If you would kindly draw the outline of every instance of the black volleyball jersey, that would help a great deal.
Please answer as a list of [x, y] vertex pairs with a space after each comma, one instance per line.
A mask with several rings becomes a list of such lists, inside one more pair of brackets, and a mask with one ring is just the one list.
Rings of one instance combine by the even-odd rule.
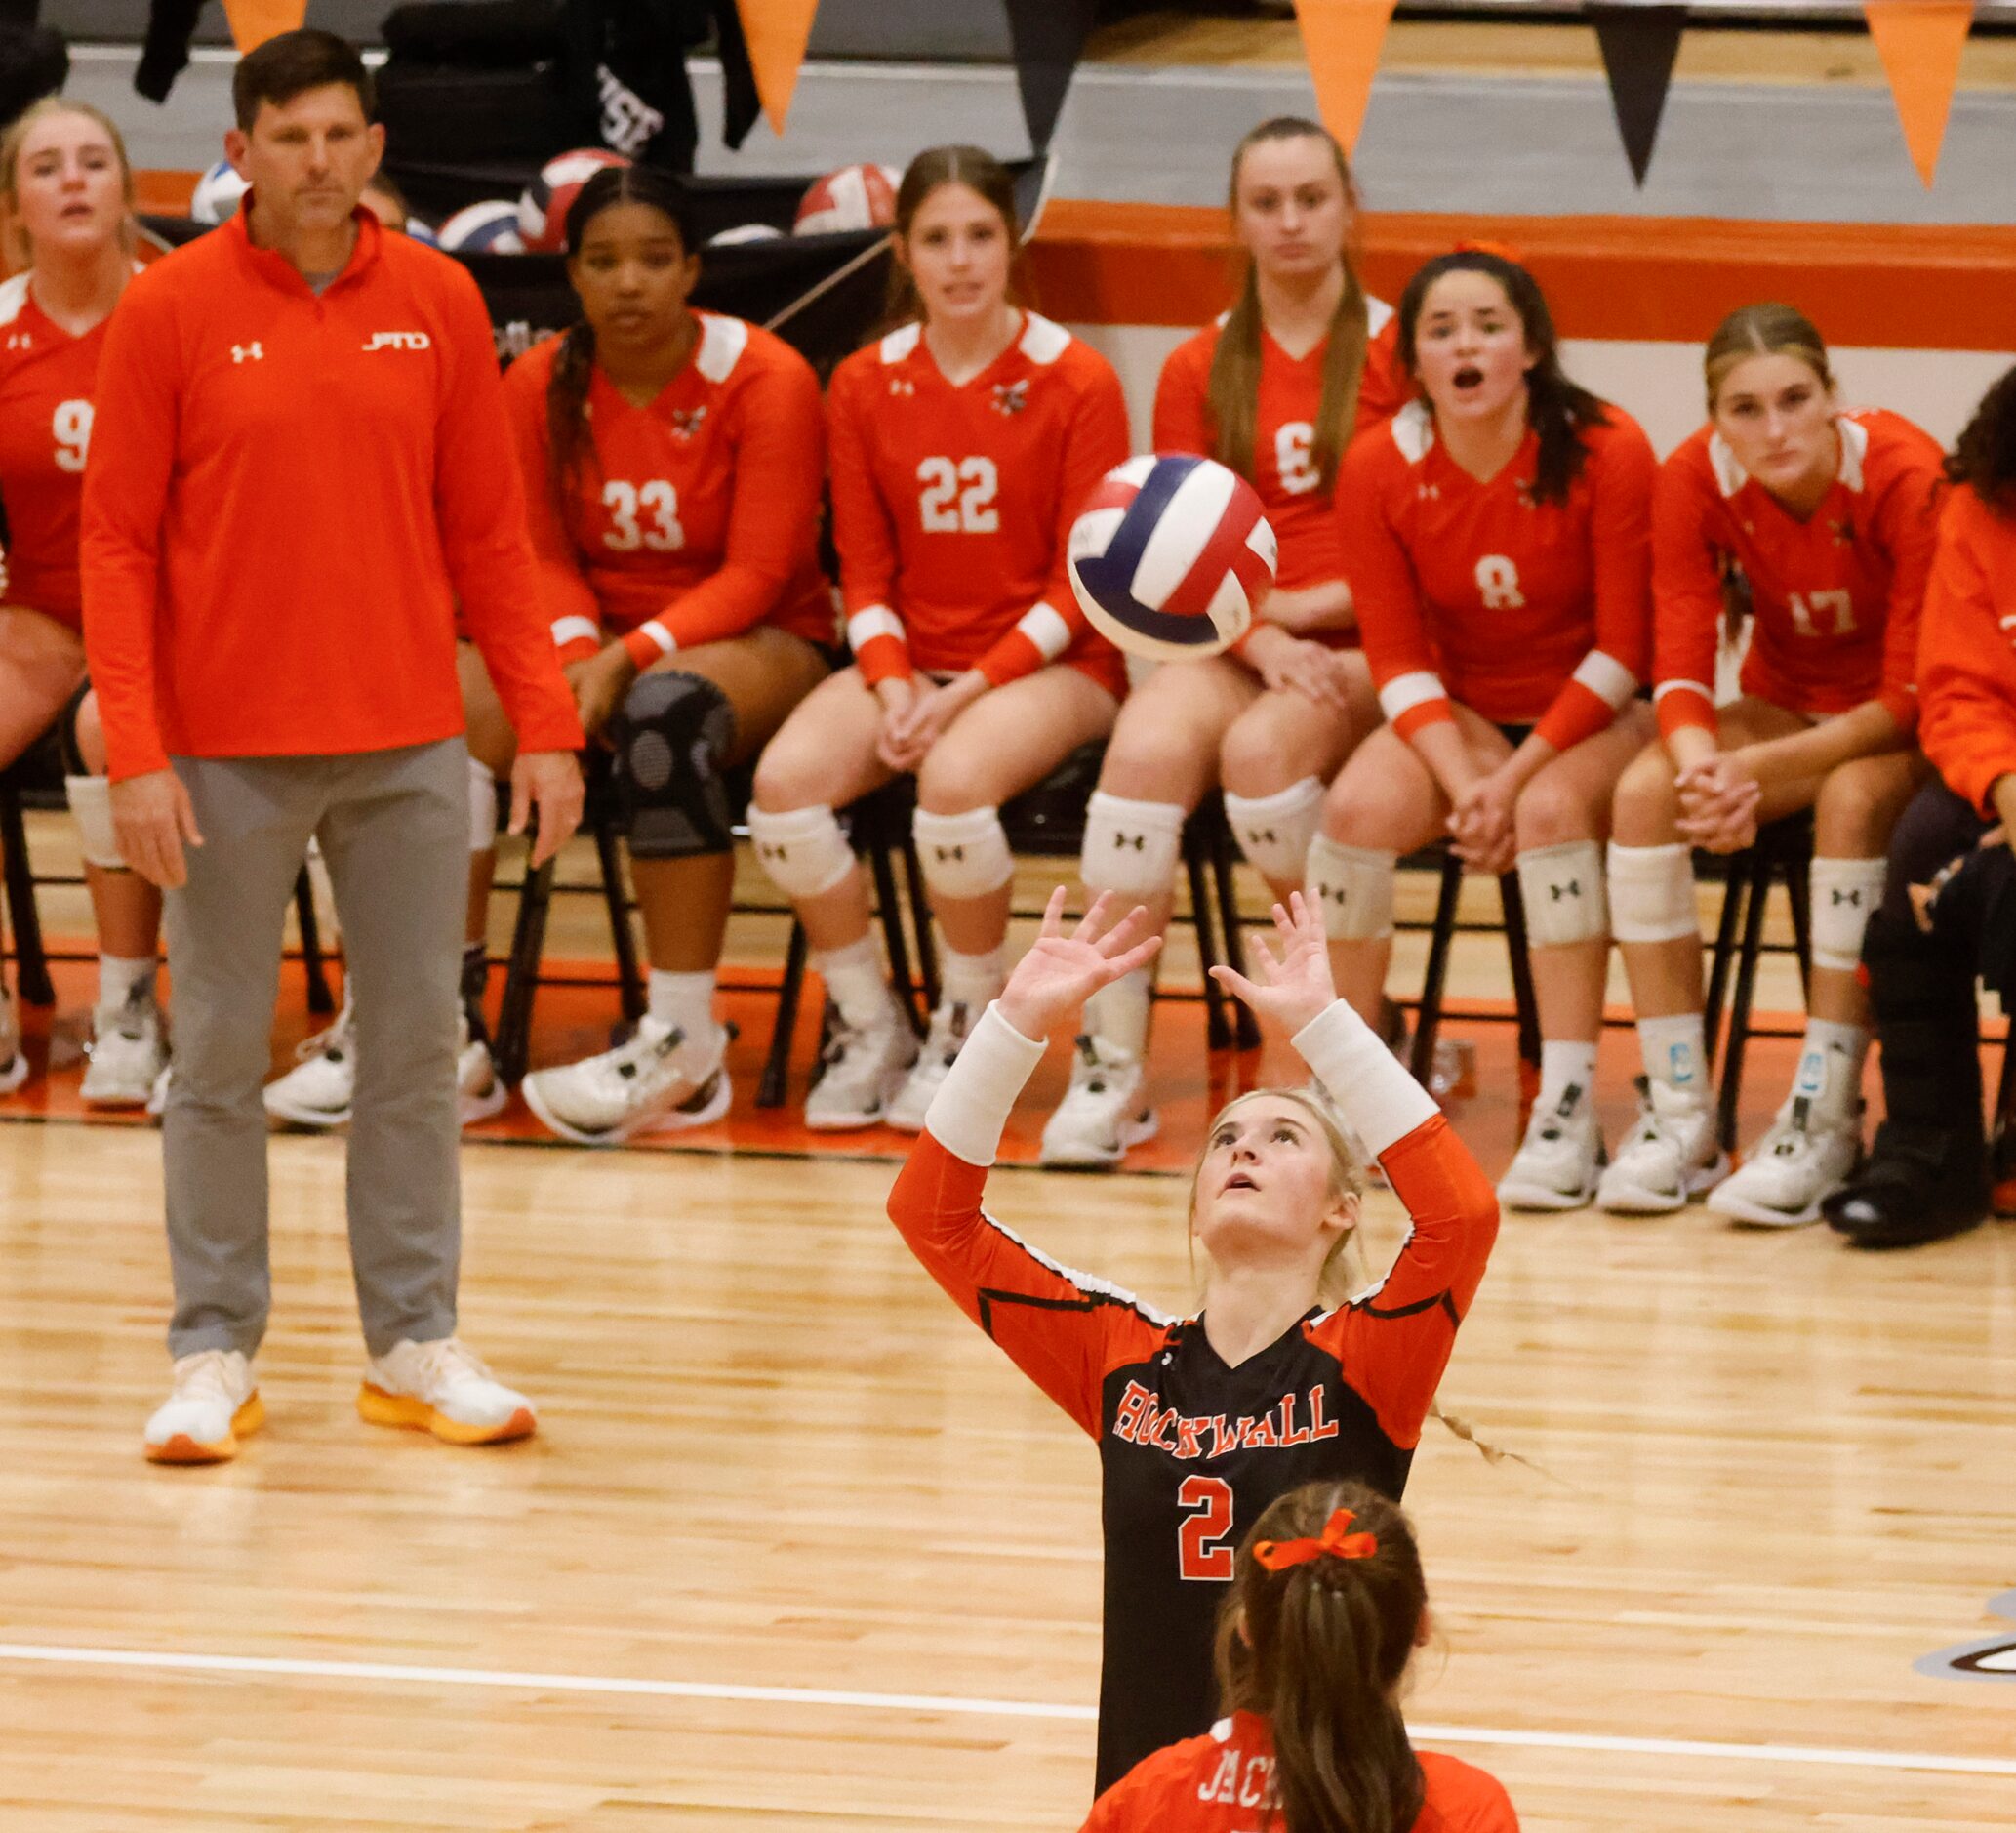
[[986, 1172], [924, 1132], [890, 1196], [890, 1213], [923, 1266], [1006, 1353], [1099, 1444], [1103, 1469], [1104, 1609], [1097, 1786], [1102, 1792], [1156, 1748], [1206, 1731], [1219, 1715], [1211, 1656], [1216, 1618], [1240, 1539], [1276, 1497], [1310, 1481], [1358, 1480], [1398, 1500], [1426, 1414], [1495, 1239], [1498, 1211], [1493, 1188], [1440, 1114], [1430, 1114], [1379, 1158], [1413, 1225], [1386, 1281], [1345, 1307], [1310, 1313], [1266, 1349], [1231, 1367], [1211, 1347], [1199, 1319], [1170, 1321], [1117, 1287], [1051, 1262], [981, 1208]]

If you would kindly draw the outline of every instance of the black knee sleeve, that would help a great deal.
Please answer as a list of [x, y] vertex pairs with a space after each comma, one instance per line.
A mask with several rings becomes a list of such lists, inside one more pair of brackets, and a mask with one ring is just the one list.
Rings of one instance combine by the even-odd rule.
[[643, 675], [633, 684], [610, 726], [615, 748], [615, 781], [626, 823], [632, 856], [668, 859], [722, 853], [733, 847], [732, 819], [720, 768], [735, 745], [736, 725], [733, 708], [717, 686], [704, 677], [679, 671], [658, 671]]

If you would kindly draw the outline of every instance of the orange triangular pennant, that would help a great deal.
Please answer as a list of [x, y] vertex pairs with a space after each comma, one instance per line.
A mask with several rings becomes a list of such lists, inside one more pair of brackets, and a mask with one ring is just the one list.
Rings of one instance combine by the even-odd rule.
[[818, 6], [818, 0], [738, 0], [738, 8], [757, 92], [765, 114], [776, 134], [783, 135]]
[[1394, 8], [1394, 0], [1294, 0], [1321, 119], [1347, 149], [1353, 147], [1362, 124], [1385, 34]]
[[223, 6], [236, 49], [242, 54], [250, 52], [272, 37], [301, 28], [304, 20], [307, 0], [223, 0]]
[[1925, 187], [1932, 186], [1962, 54], [1974, 11], [1973, 0], [1864, 0], [1867, 22], [1886, 70], [1908, 148]]

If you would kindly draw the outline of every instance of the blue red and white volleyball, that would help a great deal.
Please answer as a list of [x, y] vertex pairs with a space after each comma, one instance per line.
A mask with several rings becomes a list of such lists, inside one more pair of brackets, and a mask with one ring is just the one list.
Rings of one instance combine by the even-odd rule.
[[1092, 624], [1124, 651], [1159, 660], [1203, 658], [1222, 652], [1245, 632], [1275, 577], [1278, 545], [1257, 495], [1235, 472], [1211, 460], [1191, 455], [1133, 458], [1106, 475], [1073, 523], [1067, 549], [1076, 599]]
[[583, 185], [600, 170], [631, 164], [624, 155], [599, 146], [569, 150], [547, 161], [522, 194], [517, 207], [517, 230], [527, 252], [553, 253], [565, 251], [567, 216]]
[[507, 200], [490, 200], [464, 207], [443, 222], [435, 232], [438, 246], [447, 251], [520, 254], [526, 251], [518, 226], [518, 204]]

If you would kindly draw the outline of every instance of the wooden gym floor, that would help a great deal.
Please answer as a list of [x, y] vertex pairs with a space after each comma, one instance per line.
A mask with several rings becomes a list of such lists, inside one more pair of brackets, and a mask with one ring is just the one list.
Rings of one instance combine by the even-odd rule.
[[[1099, 1545], [1096, 1456], [913, 1266], [882, 1213], [888, 1162], [724, 1151], [586, 1153], [473, 1142], [464, 1153], [466, 1334], [545, 1409], [538, 1440], [484, 1453], [362, 1426], [351, 1408], [360, 1361], [342, 1222], [341, 1141], [279, 1137], [272, 1147], [276, 1308], [262, 1368], [271, 1423], [235, 1465], [204, 1472], [148, 1468], [137, 1439], [166, 1371], [158, 1140], [138, 1125], [0, 1125], [0, 1826], [35, 1833], [206, 1829], [1072, 1829], [1086, 1807], [1098, 1655]], [[1431, 1422], [1410, 1485], [1441, 1629], [1409, 1706], [1418, 1739], [1491, 1767], [1534, 1828], [1978, 1833], [2013, 1818], [2016, 1684], [1929, 1675], [1913, 1663], [1996, 1631], [1988, 1601], [2016, 1585], [2016, 1230], [2003, 1225], [1902, 1257], [1853, 1256], [1826, 1232], [1737, 1235], [1696, 1211], [1661, 1222], [1510, 1217], [1440, 1399], [1511, 1458], [1493, 1465]], [[1168, 1176], [1074, 1177], [998, 1172], [994, 1206], [1050, 1251], [1175, 1308], [1190, 1303], [1178, 1183]], [[1495, 1171], [1516, 1120], [1508, 1027], [1472, 1025], [1482, 1085], [1458, 1121]], [[1209, 1079], [1193, 1008], [1169, 1007], [1170, 1164], [1192, 1148]], [[543, 994], [539, 1056], [549, 1061], [607, 1021], [606, 994]], [[1461, 946], [1453, 998], [1504, 996], [1495, 936]], [[66, 1111], [63, 1068], [2, 1107], [22, 1122]], [[591, 953], [595, 910], [585, 903], [555, 923], [555, 957]], [[1786, 1045], [1758, 1054], [1752, 1124], [1778, 1097]], [[1607, 1047], [1606, 1113], [1623, 1123], [1629, 1039]], [[1399, 1217], [1374, 1197], [1375, 1262], [1397, 1246]], [[738, 924], [752, 983], [770, 945], [757, 925]], [[60, 972], [66, 1018], [89, 993], [81, 964]], [[282, 1046], [303, 1027], [290, 975]], [[734, 1003], [760, 1033], [765, 1002], [752, 991]]]

